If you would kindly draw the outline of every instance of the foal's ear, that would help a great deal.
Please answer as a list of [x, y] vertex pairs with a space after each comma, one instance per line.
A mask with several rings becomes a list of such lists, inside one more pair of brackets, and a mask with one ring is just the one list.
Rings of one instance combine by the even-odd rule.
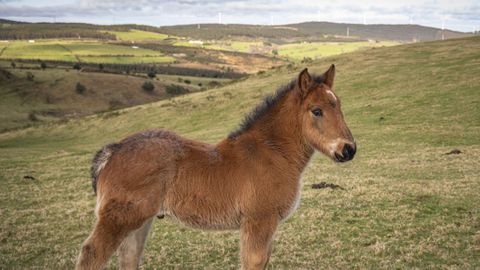
[[335, 66], [336, 65], [332, 64], [329, 69], [325, 72], [323, 76], [324, 78], [324, 84], [331, 88], [333, 87], [335, 74]]
[[307, 68], [306, 68], [300, 72], [297, 82], [298, 82], [298, 87], [303, 97], [306, 95], [312, 83], [312, 79], [309, 73]]

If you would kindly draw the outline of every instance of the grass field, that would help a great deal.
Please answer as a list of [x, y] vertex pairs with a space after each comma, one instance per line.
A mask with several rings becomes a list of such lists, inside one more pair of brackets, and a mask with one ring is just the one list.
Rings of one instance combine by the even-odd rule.
[[217, 41], [213, 43], [207, 43], [203, 44], [191, 43], [187, 41], [179, 40], [173, 44], [178, 46], [199, 47], [216, 50], [233, 51], [251, 53], [272, 53], [272, 48], [276, 50], [279, 56], [287, 58], [293, 61], [300, 61], [306, 58], [316, 59], [355, 51], [356, 50], [369, 48], [399, 45], [400, 43], [392, 41], [368, 42], [364, 41], [360, 42], [314, 42], [292, 43], [280, 45], [266, 46], [263, 42], [257, 41]]
[[295, 61], [299, 61], [305, 58], [318, 59], [318, 58], [330, 56], [350, 52], [361, 49], [376, 47], [389, 46], [397, 45], [400, 43], [389, 41], [382, 41], [377, 43], [371, 42], [322, 42], [300, 43], [287, 44], [278, 46], [277, 50], [279, 55], [290, 59]]
[[[269, 269], [480, 269], [480, 183], [478, 167], [480, 160], [480, 76], [480, 38], [470, 38], [373, 49], [323, 59], [309, 64], [310, 71], [323, 72], [332, 62], [337, 65], [336, 93], [341, 97], [344, 114], [358, 144], [358, 153], [354, 161], [344, 164], [336, 164], [317, 154], [304, 173], [302, 199], [299, 210], [278, 230]], [[0, 134], [0, 204], [0, 268], [29, 268], [71, 269], [82, 242], [88, 234], [93, 224], [95, 198], [90, 186], [89, 167], [93, 153], [103, 145], [137, 131], [157, 127], [171, 129], [187, 137], [214, 143], [224, 137], [261, 98], [296, 76], [302, 66], [294, 69], [277, 69], [225, 87], [119, 111], [108, 116], [104, 114]], [[148, 241], [143, 264], [145, 269], [238, 269], [238, 234], [234, 232], [207, 232], [181, 227], [167, 219], [156, 221]], [[346, 190], [312, 190], [309, 185], [323, 181], [338, 184]], [[458, 155], [444, 155], [455, 147], [463, 152]], [[25, 179], [32, 175], [36, 180]], [[115, 259], [110, 267], [117, 266]]]
[[228, 83], [232, 79], [216, 78], [202, 77], [186, 76], [172, 75], [168, 75], [158, 74], [157, 77], [160, 81], [182, 83], [180, 82], [190, 81], [190, 83], [183, 83], [186, 85], [200, 86], [198, 85], [200, 84], [201, 87], [208, 87], [209, 83], [212, 84], [212, 80], [216, 86], [216, 84]]
[[127, 41], [148, 41], [163, 40], [169, 37], [168, 35], [159, 33], [150, 32], [132, 29], [129, 31], [107, 31], [105, 32], [110, 33], [116, 35], [117, 39]]
[[[156, 101], [171, 97], [165, 93], [165, 86], [172, 84], [180, 85], [194, 91], [202, 89], [194, 80], [191, 85], [180, 82], [176, 79], [166, 80], [159, 76], [153, 80], [134, 76], [93, 72], [80, 72], [63, 68], [54, 68], [50, 67], [41, 71], [38, 64], [17, 63], [17, 69], [5, 69], [13, 74], [16, 78], [0, 82], [0, 132], [30, 125], [37, 125], [50, 121], [58, 121], [66, 118], [82, 116], [104, 111], [108, 111]], [[142, 89], [142, 84], [146, 81], [151, 81], [156, 86], [153, 92], [147, 92]], [[85, 93], [79, 94], [76, 90], [76, 83], [80, 83], [86, 87]], [[0, 68], [10, 67], [10, 62], [0, 61]], [[34, 75], [33, 82], [26, 79], [27, 72]], [[0, 72], [0, 81], [4, 79]], [[31, 114], [36, 115], [33, 120]]]
[[230, 41], [228, 42], [220, 42], [206, 45], [205, 47], [211, 49], [223, 50], [232, 51], [237, 51], [242, 52], [251, 53], [255, 51], [255, 48], [261, 48], [264, 46], [263, 42], [258, 42], [236, 41]]
[[150, 63], [158, 63], [171, 62], [175, 60], [174, 57], [166, 56], [159, 52], [147, 49], [138, 48], [134, 48], [130, 46], [124, 46], [91, 41], [46, 40], [48, 41], [37, 41], [33, 44], [26, 41], [18, 41], [10, 42], [8, 47], [0, 57], [0, 59], [32, 59], [53, 60], [73, 62], [100, 63], [127, 64]]

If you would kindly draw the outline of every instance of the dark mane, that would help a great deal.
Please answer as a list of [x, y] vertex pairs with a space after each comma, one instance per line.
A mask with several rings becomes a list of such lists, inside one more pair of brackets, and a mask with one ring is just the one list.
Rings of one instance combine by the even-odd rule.
[[[249, 113], [245, 116], [242, 122], [239, 127], [230, 133], [228, 137], [229, 139], [233, 139], [239, 135], [249, 130], [256, 121], [264, 115], [280, 100], [289, 92], [295, 88], [297, 83], [297, 79], [294, 79], [287, 84], [282, 86], [278, 88], [274, 94], [266, 97]], [[324, 82], [324, 77], [322, 76], [312, 75], [312, 79], [317, 83], [320, 84]]]

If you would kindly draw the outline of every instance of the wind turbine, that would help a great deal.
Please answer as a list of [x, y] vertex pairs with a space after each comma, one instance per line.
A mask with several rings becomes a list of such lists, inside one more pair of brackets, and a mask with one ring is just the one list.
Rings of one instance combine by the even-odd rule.
[[445, 20], [446, 19], [442, 18], [442, 40], [444, 40], [444, 32], [445, 24]]

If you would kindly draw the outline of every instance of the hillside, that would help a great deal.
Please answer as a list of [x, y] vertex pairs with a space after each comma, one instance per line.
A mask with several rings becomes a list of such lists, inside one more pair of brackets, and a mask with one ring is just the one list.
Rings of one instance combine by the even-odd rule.
[[[480, 180], [478, 176], [478, 165], [480, 161], [480, 94], [480, 37], [370, 49], [322, 59], [309, 64], [310, 72], [322, 72], [333, 62], [338, 67], [335, 90], [342, 100], [343, 113], [358, 143], [357, 156], [351, 163], [337, 164], [317, 154], [304, 173], [302, 199], [299, 209], [278, 231], [270, 264], [271, 269], [446, 269], [480, 269], [479, 251], [480, 247]], [[95, 199], [90, 185], [89, 166], [93, 153], [103, 145], [140, 130], [159, 127], [173, 130], [184, 136], [213, 143], [225, 137], [263, 97], [294, 78], [304, 66], [277, 68], [224, 87], [118, 111], [108, 119], [102, 115], [91, 116], [62, 123], [48, 124], [0, 134], [0, 202], [2, 206], [0, 226], [0, 268], [40, 268], [59, 269], [72, 268], [81, 244], [93, 224]], [[180, 227], [168, 219], [155, 221], [142, 263], [145, 268], [233, 269], [238, 267], [238, 236], [236, 232], [206, 232]], [[321, 182], [335, 183], [345, 189], [310, 189], [311, 184]], [[453, 148], [460, 149], [460, 155], [447, 155]]]
[[[75, 70], [56, 68], [48, 68], [44, 70], [31, 66], [27, 69], [2, 69], [0, 61], [0, 132], [14, 128], [24, 127], [30, 125], [36, 125], [49, 121], [64, 120], [75, 117], [148, 103], [171, 97], [165, 91], [167, 86], [173, 84], [181, 86], [196, 92], [201, 88], [197, 85], [189, 85], [178, 82], [176, 77], [174, 81], [170, 80], [160, 80], [160, 76], [155, 80], [151, 80], [156, 88], [150, 92], [143, 90], [141, 85], [149, 79], [139, 77], [95, 72], [80, 72]], [[78, 92], [77, 83], [82, 84], [86, 89], [82, 92]], [[28, 74], [32, 75], [33, 79], [28, 79]]]
[[[319, 40], [336, 41], [335, 36], [347, 36], [347, 26], [350, 31], [350, 40], [357, 40], [373, 39], [403, 41], [403, 42], [440, 40], [442, 36], [442, 29], [427, 27], [419, 25], [370, 25], [323, 22], [308, 22], [293, 24], [272, 26], [262, 25], [230, 24], [197, 24], [154, 27], [154, 26], [130, 24], [122, 25], [100, 25], [77, 23], [26, 23], [3, 20], [0, 24], [0, 40], [7, 39], [68, 38], [92, 38], [106, 40], [116, 40], [115, 31], [125, 32], [131, 30], [163, 34], [174, 37], [188, 37], [194, 39], [211, 40], [234, 39], [263, 39], [275, 42], [288, 42], [292, 40]], [[448, 29], [444, 31], [444, 38], [454, 38], [465, 37], [472, 34], [453, 31]], [[150, 35], [157, 39], [164, 39], [158, 36]]]
[[[284, 39], [322, 39], [325, 35], [334, 36], [347, 36], [347, 26], [349, 29], [350, 35], [353, 40], [358, 39], [369, 39], [392, 40], [407, 42], [415, 41], [429, 41], [441, 39], [442, 30], [437, 28], [427, 27], [419, 25], [380, 25], [370, 24], [366, 25], [323, 22], [304, 22], [304, 23], [273, 26], [251, 25], [229, 25], [209, 24], [168, 26], [160, 27], [160, 32], [172, 35], [185, 36], [198, 39], [228, 39], [234, 37], [242, 37], [260, 38], [281, 40]], [[444, 30], [444, 36], [446, 39], [451, 38], [456, 38], [469, 36], [471, 34], [448, 30]]]
[[[350, 24], [323, 22], [306, 22], [304, 23], [285, 25], [310, 36], [331, 35], [338, 35], [347, 36], [347, 27], [348, 28], [350, 36], [368, 39], [392, 40], [409, 42], [416, 41], [430, 41], [442, 39], [442, 30], [438, 28], [429, 27], [418, 25], [392, 25], [370, 24], [366, 25], [360, 24]], [[445, 39], [466, 37], [471, 34], [448, 30], [444, 30], [443, 33]]]

